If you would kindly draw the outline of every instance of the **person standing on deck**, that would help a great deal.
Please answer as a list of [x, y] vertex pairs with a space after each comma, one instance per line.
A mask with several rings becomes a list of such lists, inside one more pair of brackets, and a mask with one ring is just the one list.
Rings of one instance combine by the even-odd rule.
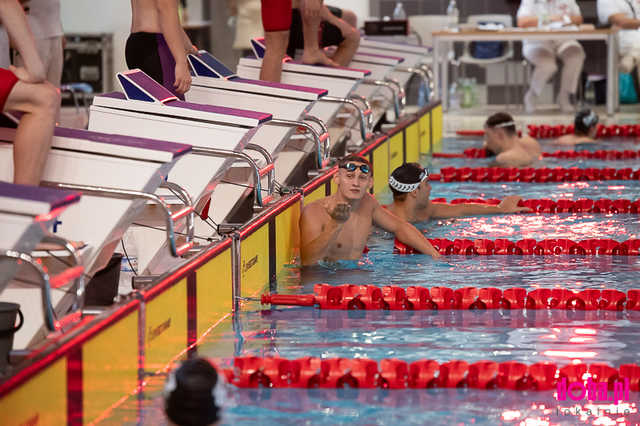
[[125, 53], [127, 65], [130, 69], [139, 68], [160, 84], [182, 99], [184, 94], [191, 88], [191, 76], [187, 58], [187, 53], [197, 53], [197, 50], [181, 26], [178, 11], [178, 0], [131, 0], [132, 16], [131, 33], [126, 43]]

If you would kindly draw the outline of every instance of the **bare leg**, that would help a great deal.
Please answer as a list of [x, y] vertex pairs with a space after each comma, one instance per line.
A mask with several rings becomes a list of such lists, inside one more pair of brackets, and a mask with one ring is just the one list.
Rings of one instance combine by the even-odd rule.
[[14, 142], [14, 183], [21, 184], [36, 185], [40, 183], [41, 178], [51, 142], [56, 117], [58, 113], [60, 102], [59, 92], [49, 83], [33, 84], [18, 81], [13, 88], [5, 104], [5, 110], [17, 110], [25, 113], [20, 120]]
[[[313, 14], [307, 13], [306, 14], [303, 6], [301, 10], [303, 25], [304, 49], [302, 58], [302, 62], [306, 64], [321, 64], [331, 66], [339, 66], [334, 61], [327, 57], [323, 50], [320, 48], [318, 35], [321, 21], [322, 19], [322, 13]], [[301, 7], [305, 2], [301, 2]]]
[[343, 10], [343, 19], [341, 19], [331, 13], [328, 8], [324, 7], [323, 19], [333, 25], [339, 28], [344, 38], [344, 40], [339, 46], [332, 58], [334, 62], [342, 66], [347, 66], [351, 61], [359, 46], [360, 40], [360, 34], [358, 30], [346, 20], [344, 18], [347, 13], [355, 17], [354, 13], [348, 10]]
[[357, 15], [352, 11], [347, 9], [343, 9], [342, 12], [342, 18], [340, 18], [357, 30], [358, 26], [357, 19], [358, 21]]
[[289, 31], [270, 31], [265, 33], [265, 38], [266, 50], [265, 55], [262, 61], [262, 65], [260, 73], [260, 79], [268, 81], [279, 82], [281, 78], [282, 60], [285, 55], [289, 39]]

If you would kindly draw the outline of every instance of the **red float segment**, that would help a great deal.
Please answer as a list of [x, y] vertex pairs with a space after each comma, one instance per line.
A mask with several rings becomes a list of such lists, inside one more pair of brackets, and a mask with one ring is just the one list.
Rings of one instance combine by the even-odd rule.
[[[582, 150], [576, 151], [559, 150], [552, 152], [543, 152], [541, 156], [547, 158], [570, 159], [576, 159], [580, 158], [587, 159], [616, 161], [623, 160], [636, 159], [640, 157], [640, 151], [630, 150], [598, 150], [592, 151]], [[472, 159], [487, 158], [488, 154], [485, 148], [466, 148], [463, 152], [453, 153], [432, 153], [433, 158], [470, 158]]]
[[560, 367], [553, 363], [543, 362], [530, 365], [514, 361], [498, 363], [493, 361], [480, 361], [470, 364], [463, 360], [453, 360], [441, 364], [433, 360], [420, 360], [410, 363], [397, 359], [382, 359], [379, 363], [370, 359], [333, 358], [325, 359], [309, 357], [292, 360], [281, 358], [260, 358], [251, 356], [234, 358], [234, 369], [224, 369], [223, 373], [231, 384], [243, 388], [267, 387], [272, 388], [371, 388], [394, 389], [454, 388], [467, 387], [477, 389], [537, 390], [542, 391], [555, 389], [559, 380], [585, 383], [589, 378], [597, 382], [607, 382], [612, 390], [616, 381], [628, 380], [632, 391], [640, 391], [640, 366], [635, 364], [625, 364], [617, 368], [604, 364], [571, 364]]
[[612, 168], [563, 168], [559, 167], [553, 168], [516, 168], [482, 167], [473, 168], [469, 167], [444, 167], [440, 169], [440, 174], [430, 174], [430, 181], [457, 182], [463, 181], [486, 182], [534, 182], [538, 183], [557, 182], [591, 181], [598, 180], [640, 180], [640, 170], [633, 170], [629, 168], [618, 169]]
[[[528, 125], [529, 136], [536, 138], [556, 138], [568, 134], [574, 133], [574, 124], [568, 126], [560, 125], [551, 126], [547, 125]], [[640, 125], [633, 125], [629, 124], [625, 125], [612, 125], [606, 126], [600, 123], [597, 128], [597, 137], [601, 138], [606, 137], [636, 137], [640, 136]]]
[[543, 309], [620, 311], [625, 310], [640, 311], [640, 289], [628, 290], [628, 294], [614, 289], [596, 289], [574, 290], [555, 288], [539, 288], [528, 292], [523, 288], [514, 287], [503, 290], [492, 287], [467, 287], [456, 289], [445, 287], [433, 287], [429, 288], [413, 286], [406, 289], [396, 286], [385, 286], [381, 288], [371, 285], [355, 285], [349, 284], [337, 286], [326, 284], [315, 284], [315, 294], [291, 295], [263, 295], [262, 303], [275, 305], [312, 306], [317, 305], [320, 309], [339, 310], [464, 310], [527, 309], [536, 310]]

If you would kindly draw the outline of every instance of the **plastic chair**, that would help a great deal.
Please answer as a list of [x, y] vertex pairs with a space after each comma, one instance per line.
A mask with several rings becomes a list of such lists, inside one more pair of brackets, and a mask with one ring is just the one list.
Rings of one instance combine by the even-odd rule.
[[[506, 86], [510, 86], [510, 78], [509, 65], [508, 61], [514, 57], [513, 42], [509, 41], [506, 45], [504, 52], [501, 56], [495, 58], [483, 59], [472, 57], [470, 49], [471, 42], [465, 42], [462, 56], [459, 57], [457, 61], [462, 67], [466, 64], [472, 64], [482, 66], [486, 66], [491, 64], [504, 63], [505, 81]], [[476, 25], [482, 22], [490, 22], [501, 23], [507, 28], [513, 27], [513, 19], [511, 15], [501, 14], [481, 14], [479, 15], [470, 15], [467, 20], [467, 23]], [[510, 105], [511, 98], [510, 94], [510, 90], [507, 90], [507, 105]], [[464, 67], [462, 73], [464, 77]]]
[[422, 45], [432, 47], [433, 44], [432, 39], [432, 33], [446, 29], [449, 25], [450, 19], [447, 15], [414, 15], [408, 17], [410, 29], [418, 34], [422, 42]]

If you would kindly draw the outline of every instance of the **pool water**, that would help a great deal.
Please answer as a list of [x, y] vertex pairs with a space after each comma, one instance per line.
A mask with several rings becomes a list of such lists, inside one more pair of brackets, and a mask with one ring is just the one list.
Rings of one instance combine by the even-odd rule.
[[[518, 195], [526, 199], [549, 199], [553, 200], [564, 199], [572, 200], [585, 199], [626, 199], [635, 200], [640, 198], [640, 181], [579, 181], [581, 182], [547, 183], [499, 182], [495, 183], [461, 182], [431, 182], [431, 198], [444, 198], [448, 200], [459, 198], [471, 199], [476, 198], [496, 198], [501, 199], [508, 195]], [[392, 199], [391, 194], [385, 194], [379, 197], [382, 203], [390, 203]]]
[[[552, 157], [546, 157], [533, 164], [535, 168], [547, 167], [551, 168], [555, 167], [602, 168], [609, 167], [618, 168], [638, 168], [638, 159], [617, 160], [615, 161], [579, 158], [573, 159], [563, 159]], [[432, 173], [437, 173], [443, 167], [487, 167], [493, 162], [495, 158], [432, 158], [427, 165]], [[579, 145], [574, 149], [579, 151], [614, 150], [640, 150], [640, 139], [612, 139], [610, 140], [603, 140], [596, 143]], [[469, 148], [482, 148], [483, 142], [481, 138], [458, 139], [444, 138], [442, 152], [449, 153], [460, 153]], [[572, 147], [557, 145], [550, 140], [540, 140], [542, 152], [571, 151]]]
[[[198, 355], [212, 358], [221, 366], [230, 367], [234, 356], [339, 357], [379, 359], [396, 357], [409, 362], [421, 359], [432, 359], [441, 362], [459, 359], [472, 363], [480, 360], [534, 362], [549, 361], [562, 366], [571, 363], [606, 363], [615, 366], [640, 360], [640, 312], [595, 312], [552, 310], [424, 311], [326, 311], [304, 307], [270, 307], [246, 301], [225, 330], [207, 337], [197, 349]], [[639, 424], [638, 405], [640, 394], [631, 392], [631, 400], [616, 405], [556, 400], [554, 391], [527, 391], [455, 389], [396, 390], [362, 389], [232, 389], [225, 404], [223, 425], [333, 425], [340, 424], [399, 425], [573, 425], [579, 423], [598, 425]], [[307, 268], [289, 267], [277, 282], [278, 293], [311, 294], [315, 283], [420, 286], [523, 288], [616, 289], [623, 291], [639, 287], [640, 258], [628, 256], [445, 256], [439, 261], [424, 255], [392, 255], [393, 236], [376, 228], [369, 239], [369, 253], [360, 260], [326, 263]], [[571, 214], [521, 214], [440, 220], [416, 224], [428, 237], [509, 239], [534, 238], [612, 238], [620, 241], [639, 237], [640, 223], [639, 215]], [[561, 184], [491, 183], [461, 183], [433, 183], [432, 197], [457, 198], [501, 198], [506, 195], [520, 195], [526, 198], [575, 199], [584, 198], [639, 199], [640, 183], [630, 182], [581, 182]], [[166, 424], [162, 410], [163, 377], [151, 377], [145, 391], [113, 411], [106, 424]], [[390, 194], [381, 195], [381, 202], [390, 202]]]

